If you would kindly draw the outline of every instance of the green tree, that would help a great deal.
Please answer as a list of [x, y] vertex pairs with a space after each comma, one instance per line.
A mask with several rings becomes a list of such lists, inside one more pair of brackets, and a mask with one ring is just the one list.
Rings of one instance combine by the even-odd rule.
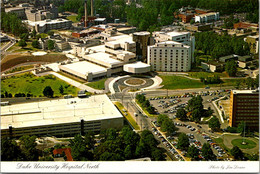
[[191, 19], [190, 22], [191, 25], [195, 23], [195, 20], [193, 19]]
[[165, 157], [166, 157], [165, 153], [166, 151], [164, 149], [160, 148], [153, 148], [152, 151], [151, 156], [151, 160], [156, 161], [165, 161]]
[[248, 77], [245, 81], [246, 84], [248, 89], [254, 88], [255, 84], [254, 81], [255, 80], [250, 77]]
[[178, 109], [176, 114], [176, 118], [180, 119], [181, 120], [187, 120], [187, 112], [182, 108], [180, 109]]
[[64, 89], [62, 85], [60, 85], [59, 90], [60, 94], [63, 94], [64, 93]]
[[194, 110], [193, 110], [191, 114], [192, 116], [192, 120], [196, 122], [199, 122], [201, 120], [202, 114], [203, 116], [202, 110], [196, 109]]
[[229, 61], [228, 61], [225, 66], [225, 70], [228, 74], [229, 76], [234, 77], [236, 76], [237, 70], [237, 65], [235, 61], [233, 60]]
[[28, 40], [29, 34], [27, 33], [23, 33], [20, 35], [20, 39], [22, 39], [26, 41]]
[[215, 131], [219, 130], [220, 126], [220, 124], [219, 119], [215, 116], [214, 116], [209, 120], [208, 124], [210, 128], [214, 131]]
[[18, 45], [22, 47], [23, 48], [28, 45], [27, 44], [25, 41], [26, 40], [21, 39], [18, 41]]
[[51, 30], [46, 33], [50, 36], [53, 36], [54, 35], [54, 31]]
[[37, 148], [36, 150], [37, 143], [35, 142], [36, 136], [33, 136], [25, 135], [20, 138], [19, 137], [20, 143], [21, 151], [24, 156], [24, 161], [38, 161], [39, 159], [39, 154]]
[[71, 154], [74, 160], [77, 161], [85, 161], [92, 160], [93, 158], [93, 153], [87, 148], [87, 144], [85, 140], [82, 136], [78, 134], [73, 137], [75, 138], [70, 140]]
[[197, 160], [199, 155], [199, 150], [193, 145], [189, 147], [187, 152], [187, 156], [188, 156], [193, 160]]
[[32, 43], [32, 46], [35, 48], [39, 48], [39, 44], [38, 40], [34, 40]]
[[1, 160], [4, 161], [15, 161], [22, 160], [22, 158], [21, 151], [19, 147], [15, 141], [10, 139], [11, 138], [3, 137], [1, 139]]
[[242, 160], [244, 156], [243, 152], [241, 151], [239, 147], [235, 146], [230, 150], [231, 155], [234, 156], [235, 159], [238, 160]]
[[259, 86], [259, 73], [256, 77], [255, 82], [254, 80], [255, 84], [255, 87], [258, 88]]
[[237, 132], [240, 133], [241, 133], [242, 136], [244, 132], [245, 131], [247, 130], [246, 123], [244, 121], [242, 121], [238, 124], [237, 128]]
[[35, 29], [33, 29], [32, 33], [31, 31], [31, 35], [34, 39], [35, 38], [37, 33]]
[[184, 133], [181, 133], [178, 138], [178, 140], [177, 145], [178, 149], [185, 150], [187, 150], [189, 146], [189, 140], [188, 136]]
[[202, 155], [206, 161], [210, 161], [209, 160], [213, 161], [217, 158], [216, 157], [213, 152], [211, 148], [209, 143], [204, 143], [202, 147], [202, 151], [201, 149], [202, 153]]
[[53, 50], [55, 47], [55, 42], [52, 40], [48, 40], [47, 44], [48, 50]]
[[50, 86], [46, 86], [43, 91], [43, 95], [47, 97], [52, 98], [54, 93], [54, 92]]

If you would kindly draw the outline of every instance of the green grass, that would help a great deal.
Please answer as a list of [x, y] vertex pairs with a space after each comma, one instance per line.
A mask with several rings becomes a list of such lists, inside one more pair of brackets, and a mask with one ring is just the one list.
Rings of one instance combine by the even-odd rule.
[[225, 145], [222, 138], [213, 138], [213, 141], [218, 144], [218, 145], [224, 149], [228, 152], [231, 150], [226, 146]]
[[67, 19], [72, 21], [73, 23], [80, 22], [76, 19], [77, 17], [77, 15], [70, 15], [72, 16], [68, 16]]
[[92, 88], [101, 90], [105, 89], [105, 81], [108, 79], [106, 78], [102, 79], [100, 79], [100, 80], [88, 83], [85, 85], [92, 87]]
[[40, 33], [41, 37], [41, 38], [45, 38], [48, 37], [48, 34], [44, 33]]
[[211, 72], [213, 73], [207, 72], [188, 72], [188, 73], [190, 77], [200, 79], [202, 77], [203, 78], [210, 77], [214, 77], [212, 76], [216, 75], [220, 77], [226, 77], [228, 76], [224, 73], [223, 73], [213, 72], [215, 73]]
[[22, 75], [13, 76], [9, 78], [1, 80], [1, 92], [5, 92], [6, 91], [14, 96], [17, 93], [25, 93], [25, 94], [29, 93], [33, 95], [34, 96], [43, 96], [43, 91], [46, 86], [51, 86], [54, 92], [54, 96], [61, 96], [59, 89], [60, 85], [62, 85], [64, 89], [64, 94], [71, 94], [76, 95], [78, 90], [76, 87], [72, 86], [65, 82], [51, 75], [41, 77], [37, 77], [30, 73], [26, 73]]
[[254, 141], [246, 139], [244, 141], [247, 143], [244, 145], [242, 144], [243, 140], [244, 139], [235, 139], [231, 141], [232, 145], [235, 146], [236, 146], [242, 149], [251, 149], [255, 147], [256, 147], [256, 143]]
[[9, 51], [20, 52], [35, 51], [39, 51], [40, 49], [32, 47], [32, 42], [28, 41], [26, 42], [27, 44], [27, 46], [23, 48], [18, 45], [18, 43], [16, 43], [11, 47], [6, 51]]
[[[130, 123], [134, 128], [136, 130], [140, 130], [140, 127], [139, 126], [127, 110], [127, 113], [126, 111], [127, 115], [124, 114], [125, 117]], [[122, 110], [125, 109], [121, 103], [117, 102], [115, 102], [115, 104], [121, 112], [122, 113], [126, 113]]]
[[202, 88], [206, 86], [201, 82], [199, 80], [195, 80], [189, 79], [185, 77], [176, 76], [172, 75], [170, 76], [164, 75], [160, 75], [163, 81], [161, 85], [165, 85], [163, 87], [163, 89], [180, 89], [197, 88]]

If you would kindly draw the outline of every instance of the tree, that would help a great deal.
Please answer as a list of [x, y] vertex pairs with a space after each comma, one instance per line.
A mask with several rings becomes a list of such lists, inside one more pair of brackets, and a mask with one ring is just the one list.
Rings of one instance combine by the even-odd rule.
[[199, 122], [201, 120], [202, 114], [203, 116], [202, 110], [196, 109], [194, 110], [193, 110], [191, 114], [192, 116], [192, 120], [196, 122]]
[[193, 19], [191, 19], [190, 22], [191, 25], [195, 23], [195, 20]]
[[23, 33], [20, 35], [20, 39], [22, 39], [26, 41], [28, 40], [29, 34], [27, 33]]
[[178, 149], [185, 150], [187, 150], [189, 146], [189, 138], [188, 137], [185, 133], [181, 133], [178, 138], [178, 141], [177, 145]]
[[254, 81], [255, 80], [250, 77], [248, 77], [245, 81], [246, 84], [248, 89], [254, 88], [255, 84]]
[[53, 36], [54, 35], [54, 31], [51, 30], [46, 33], [50, 36]]
[[180, 109], [178, 109], [176, 114], [176, 118], [180, 119], [181, 120], [187, 120], [187, 112], [182, 108]]
[[20, 39], [18, 43], [18, 45], [22, 47], [23, 48], [28, 45], [27, 44], [25, 41], [26, 40]]
[[32, 43], [32, 46], [35, 48], [39, 48], [39, 44], [38, 40], [34, 40]]
[[209, 120], [208, 124], [210, 128], [214, 131], [219, 130], [220, 126], [220, 124], [219, 119], [215, 116], [214, 116]]
[[43, 95], [47, 97], [52, 98], [54, 93], [54, 92], [50, 86], [46, 86], [43, 91]]
[[229, 76], [234, 77], [236, 76], [237, 70], [237, 65], [235, 61], [233, 60], [229, 61], [228, 61], [225, 66], [225, 70], [228, 74]]
[[37, 149], [36, 148], [37, 143], [35, 142], [36, 136], [33, 136], [25, 135], [20, 138], [19, 137], [20, 143], [21, 151], [24, 157], [24, 161], [38, 161], [39, 159], [39, 154]]
[[11, 138], [3, 137], [1, 139], [1, 160], [4, 161], [15, 161], [22, 160], [21, 155], [21, 151], [19, 147], [15, 141], [10, 139]]
[[37, 33], [35, 29], [34, 28], [31, 34], [32, 37], [35, 38]]
[[234, 156], [235, 159], [238, 160], [242, 160], [244, 156], [243, 152], [241, 151], [239, 147], [235, 146], [230, 150], [231, 155]]
[[64, 89], [62, 85], [60, 85], [59, 90], [60, 94], [63, 94], [64, 93]]
[[70, 140], [71, 154], [74, 160], [77, 161], [85, 161], [92, 160], [93, 158], [93, 154], [89, 149], [88, 147], [87, 149], [87, 144], [86, 140], [80, 135], [78, 134], [73, 137], [75, 138]]
[[151, 156], [151, 160], [156, 161], [165, 161], [165, 156], [166, 158], [165, 151], [163, 148], [153, 148], [152, 151]]
[[259, 86], [259, 73], [256, 77], [255, 82], [255, 87], [258, 88]]
[[237, 128], [237, 132], [240, 133], [241, 133], [241, 136], [245, 130], [246, 132], [246, 125], [244, 121], [242, 121], [238, 124]]
[[199, 155], [199, 150], [193, 145], [189, 147], [187, 153], [187, 155], [191, 158], [193, 159], [191, 160], [197, 160]]
[[213, 152], [211, 148], [209, 143], [204, 143], [206, 144], [203, 144], [202, 148], [201, 152], [202, 150], [202, 155], [206, 161], [210, 160], [213, 161], [217, 158], [216, 157]]
[[47, 44], [48, 50], [53, 50], [55, 47], [55, 42], [52, 40], [48, 40]]

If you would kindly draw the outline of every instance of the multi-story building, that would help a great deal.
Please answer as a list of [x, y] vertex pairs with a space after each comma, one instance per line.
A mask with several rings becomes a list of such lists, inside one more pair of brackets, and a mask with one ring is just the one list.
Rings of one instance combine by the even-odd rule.
[[8, 13], [14, 13], [15, 14], [22, 19], [26, 19], [25, 10], [25, 8], [23, 7], [12, 7], [10, 8], [5, 8], [5, 12]]
[[153, 35], [156, 43], [168, 41], [173, 41], [178, 42], [182, 44], [187, 45], [191, 47], [191, 58], [192, 62], [194, 62], [194, 58], [195, 44], [195, 37], [190, 35], [192, 34], [189, 32], [179, 32], [173, 31], [171, 32], [154, 32]]
[[254, 54], [258, 54], [259, 48], [259, 35], [254, 35], [256, 36], [246, 36], [248, 37], [244, 38], [244, 41], [248, 43], [250, 47], [250, 53]]
[[189, 71], [191, 68], [192, 59], [191, 58], [192, 51], [190, 46], [178, 42], [172, 41], [167, 41], [165, 42], [156, 43], [156, 44], [152, 46], [148, 46], [148, 62], [151, 66], [151, 70], [154, 71], [170, 71], [168, 72], [174, 71], [178, 71], [182, 72], [185, 71]]
[[143, 31], [145, 32], [137, 32], [133, 33], [133, 41], [136, 42], [136, 54], [138, 59], [144, 62], [146, 62], [147, 56], [147, 47], [148, 45], [152, 45], [153, 43], [152, 38], [150, 36], [150, 32], [149, 32]]
[[219, 12], [209, 12], [211, 13], [207, 13], [195, 16], [195, 22], [203, 23], [212, 22], [210, 21], [215, 21], [219, 20]]
[[230, 96], [230, 108], [229, 125], [232, 127], [237, 127], [240, 122], [244, 121], [247, 127], [248, 127], [253, 130], [258, 130], [259, 128], [259, 91], [257, 90], [232, 90]]

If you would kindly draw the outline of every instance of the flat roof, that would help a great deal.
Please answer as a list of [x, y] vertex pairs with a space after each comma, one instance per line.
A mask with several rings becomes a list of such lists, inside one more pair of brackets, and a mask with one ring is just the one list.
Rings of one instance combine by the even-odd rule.
[[115, 41], [119, 43], [123, 43], [127, 42], [131, 43], [135, 43], [132, 38], [132, 36], [124, 34], [122, 35], [111, 37], [110, 36], [109, 41]]
[[65, 67], [72, 70], [80, 73], [86, 75], [84, 74], [90, 73], [97, 74], [105, 72], [107, 72], [107, 69], [103, 67], [87, 61], [79, 61], [81, 62], [70, 63], [72, 64], [61, 65], [61, 67]]
[[139, 61], [137, 62], [123, 65], [127, 67], [137, 68], [141, 68], [150, 67], [150, 65]]
[[101, 21], [101, 22], [106, 20], [106, 18], [97, 18], [93, 20], [96, 21]]
[[166, 33], [168, 35], [172, 37], [177, 36], [189, 34], [191, 32], [179, 32], [174, 31]]
[[120, 61], [112, 58], [110, 57], [114, 57], [107, 53], [98, 52], [100, 53], [98, 53], [88, 54], [87, 57], [91, 57], [91, 58], [105, 62], [111, 64], [111, 65], [123, 63]]
[[206, 16], [215, 15], [218, 13], [216, 12], [209, 12], [211, 13], [200, 14], [202, 15], [198, 15], [196, 16], [202, 17]]
[[140, 31], [142, 32], [135, 32], [132, 34], [137, 35], [141, 35], [139, 36], [146, 35], [150, 35], [150, 32], [144, 31]]
[[25, 20], [23, 20], [29, 24], [29, 25], [34, 26], [37, 24], [38, 25], [39, 23], [40, 26], [44, 26], [46, 24], [50, 24], [61, 23], [70, 21], [62, 18], [60, 18], [53, 20], [48, 20], [50, 19], [40, 21], [32, 22], [34, 21]]
[[97, 45], [99, 46], [95, 46], [86, 48], [86, 50], [90, 50], [98, 52], [105, 52], [105, 45]]
[[[113, 104], [106, 95], [95, 95], [88, 98], [79, 98], [61, 99], [46, 101], [28, 103], [12, 105], [4, 106], [1, 107], [1, 129], [8, 129], [10, 124], [15, 128], [29, 127], [38, 126], [50, 125], [55, 124], [63, 124], [67, 123], [78, 122], [82, 119], [86, 121], [91, 121], [107, 119], [118, 118], [122, 118], [122, 115]], [[74, 101], [72, 105], [70, 101]]]
[[257, 90], [233, 90], [231, 91], [235, 94], [248, 94], [259, 93], [259, 91]]

